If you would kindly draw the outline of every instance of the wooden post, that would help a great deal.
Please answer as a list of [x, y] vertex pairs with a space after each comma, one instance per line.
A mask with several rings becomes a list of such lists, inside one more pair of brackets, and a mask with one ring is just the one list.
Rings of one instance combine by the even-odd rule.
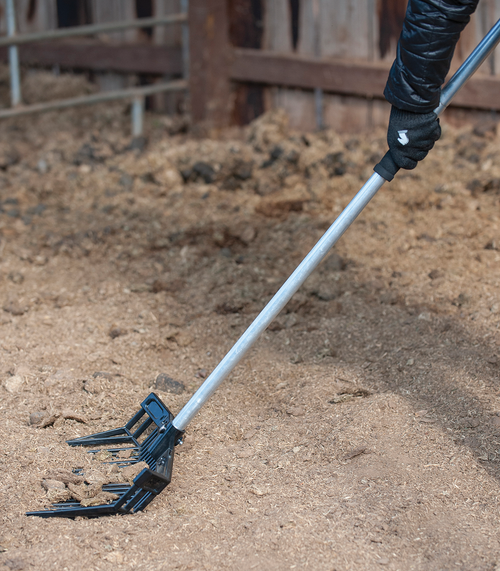
[[207, 127], [220, 128], [229, 125], [232, 105], [231, 87], [229, 77], [229, 66], [231, 53], [228, 37], [228, 31], [227, 0], [189, 0], [190, 55], [190, 104], [193, 123], [204, 123]]

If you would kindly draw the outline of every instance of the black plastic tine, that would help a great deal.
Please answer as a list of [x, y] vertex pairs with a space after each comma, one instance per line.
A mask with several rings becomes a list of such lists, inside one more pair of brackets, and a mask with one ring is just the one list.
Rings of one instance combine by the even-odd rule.
[[148, 419], [143, 423], [141, 425], [136, 431], [132, 434], [135, 439], [138, 439], [144, 432], [153, 422], [153, 421], [149, 416]]
[[130, 443], [138, 446], [138, 443], [128, 429], [123, 428], [119, 428], [90, 435], [66, 441], [71, 446], [76, 446], [101, 445], [125, 443]]
[[141, 418], [146, 412], [142, 407], [126, 424], [124, 428], [131, 430], [138, 422]]

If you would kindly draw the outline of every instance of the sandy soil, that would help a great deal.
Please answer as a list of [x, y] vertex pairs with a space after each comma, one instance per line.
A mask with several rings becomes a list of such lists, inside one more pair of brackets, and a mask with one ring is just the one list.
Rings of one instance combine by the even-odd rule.
[[[232, 131], [207, 139], [177, 133], [173, 123], [153, 116], [148, 118], [148, 144], [144, 150], [129, 148], [128, 118], [122, 105], [2, 123], [0, 138], [0, 471], [0, 566], [2, 570], [96, 569], [361, 570], [493, 570], [500, 567], [500, 543], [498, 507], [500, 468], [500, 333], [499, 264], [500, 138], [494, 129], [445, 130], [441, 141], [422, 165], [387, 184], [189, 427], [184, 445], [177, 450], [172, 483], [143, 513], [89, 520], [43, 519], [23, 515], [50, 505], [42, 480], [56, 468], [72, 469], [85, 452], [67, 447], [65, 439], [123, 425], [153, 389], [176, 414], [364, 182], [385, 149], [383, 132], [348, 138], [332, 132], [305, 134], [290, 132], [282, 114], [267, 116], [243, 131]], [[177, 382], [168, 393], [165, 376]]]

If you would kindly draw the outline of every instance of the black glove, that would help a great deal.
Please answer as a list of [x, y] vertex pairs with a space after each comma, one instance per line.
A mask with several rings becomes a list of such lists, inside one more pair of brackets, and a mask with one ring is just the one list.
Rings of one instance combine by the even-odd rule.
[[375, 167], [375, 171], [387, 180], [392, 180], [399, 168], [414, 169], [419, 161], [424, 159], [441, 135], [441, 130], [438, 117], [434, 112], [424, 113], [417, 113], [401, 110], [392, 106], [387, 135], [387, 140], [389, 147], [389, 151], [379, 164]]

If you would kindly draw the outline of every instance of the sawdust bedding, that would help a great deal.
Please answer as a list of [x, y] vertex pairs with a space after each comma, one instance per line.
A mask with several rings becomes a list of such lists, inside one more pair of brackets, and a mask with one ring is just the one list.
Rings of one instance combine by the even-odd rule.
[[0, 298], [1, 484], [0, 569], [10, 569], [91, 569], [391, 569], [495, 569], [500, 563], [498, 526], [500, 407], [498, 386], [500, 341], [499, 259], [500, 139], [494, 127], [455, 130], [445, 124], [443, 138], [423, 165], [387, 184], [189, 427], [185, 444], [177, 449], [172, 483], [143, 513], [94, 520], [30, 519], [23, 513], [47, 507], [54, 500], [72, 498], [90, 504], [113, 499], [102, 495], [102, 484], [134, 476], [107, 470], [104, 460], [67, 446], [64, 440], [124, 425], [152, 389], [176, 414], [371, 173], [385, 148], [383, 132], [360, 136], [293, 132], [281, 112], [266, 115], [246, 129], [197, 136], [177, 132], [184, 124], [148, 116], [148, 144], [144, 150], [129, 147], [127, 109], [119, 105], [3, 123], [0, 138]]

